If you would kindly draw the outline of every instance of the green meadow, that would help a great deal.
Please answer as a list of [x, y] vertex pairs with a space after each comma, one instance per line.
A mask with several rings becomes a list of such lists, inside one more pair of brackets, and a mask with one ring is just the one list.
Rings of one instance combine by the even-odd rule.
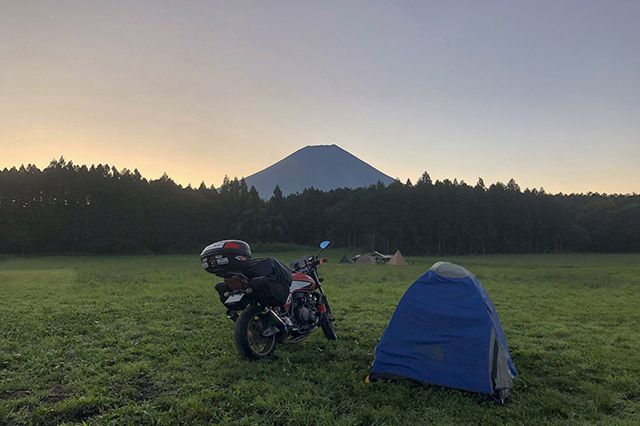
[[[338, 265], [342, 250], [327, 250], [332, 261], [321, 269], [326, 291], [335, 313], [338, 341], [326, 341], [319, 329], [302, 344], [280, 346], [271, 360], [251, 362], [240, 359], [234, 346], [232, 325], [214, 294], [215, 277], [201, 270], [198, 256], [56, 257], [0, 257], [0, 424], [276, 424], [280, 425], [339, 424], [349, 425], [478, 424], [640, 424], [640, 255], [521, 255], [448, 258], [470, 269], [480, 278], [497, 308], [519, 373], [510, 401], [504, 406], [495, 405], [481, 395], [401, 381], [364, 384], [375, 346], [403, 293], [437, 258], [410, 258], [407, 267]], [[286, 262], [302, 253], [282, 252], [274, 254]]]

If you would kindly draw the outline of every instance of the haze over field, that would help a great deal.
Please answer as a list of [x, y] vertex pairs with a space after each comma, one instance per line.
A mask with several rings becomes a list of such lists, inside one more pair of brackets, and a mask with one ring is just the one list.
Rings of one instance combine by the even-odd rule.
[[249, 176], [304, 146], [335, 143], [393, 177], [415, 180], [427, 169], [434, 179], [455, 178], [474, 184], [480, 176], [488, 183], [513, 178], [523, 187], [543, 187], [549, 192], [640, 192], [640, 57], [638, 53], [640, 2], [576, 1], [483, 2], [409, 1], [391, 2], [155, 2], [13, 1], [0, 4], [0, 96], [0, 168], [32, 163], [42, 167], [61, 155], [78, 163], [103, 163], [140, 170], [145, 177], [158, 177], [165, 171], [180, 184], [220, 184], [224, 175]]

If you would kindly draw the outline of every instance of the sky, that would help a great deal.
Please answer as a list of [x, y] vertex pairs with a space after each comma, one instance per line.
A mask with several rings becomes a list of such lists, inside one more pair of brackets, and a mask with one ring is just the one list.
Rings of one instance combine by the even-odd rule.
[[157, 178], [165, 172], [180, 184], [220, 184], [224, 176], [248, 176], [306, 145], [335, 143], [389, 175], [414, 182], [426, 169], [434, 179], [455, 178], [474, 184], [480, 176], [487, 183], [514, 179], [523, 187], [543, 187], [549, 192], [640, 193], [640, 1], [425, 1], [107, 1], [6, 1], [0, 1], [0, 168], [30, 163], [43, 167], [61, 155], [77, 164], [107, 164], [139, 170], [147, 178]]

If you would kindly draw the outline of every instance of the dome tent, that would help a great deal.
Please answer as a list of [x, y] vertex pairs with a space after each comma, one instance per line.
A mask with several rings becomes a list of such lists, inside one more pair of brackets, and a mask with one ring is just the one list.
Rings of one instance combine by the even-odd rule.
[[359, 256], [355, 262], [356, 264], [361, 265], [376, 265], [377, 263], [374, 257], [368, 254], [360, 256]]
[[502, 402], [508, 396], [517, 372], [511, 359], [504, 333], [494, 306], [478, 279], [463, 267], [447, 262], [438, 262], [410, 286], [398, 305], [377, 347], [369, 378], [373, 380], [380, 378], [405, 377], [427, 384], [449, 387], [492, 395]]

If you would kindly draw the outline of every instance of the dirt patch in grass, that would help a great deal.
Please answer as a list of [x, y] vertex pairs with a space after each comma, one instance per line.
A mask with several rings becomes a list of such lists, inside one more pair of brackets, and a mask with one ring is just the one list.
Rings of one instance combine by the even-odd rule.
[[0, 399], [6, 400], [15, 399], [20, 399], [30, 395], [31, 394], [31, 390], [27, 389], [7, 389], [0, 392]]
[[50, 404], [54, 404], [65, 399], [69, 396], [69, 390], [65, 387], [59, 384], [51, 388], [48, 392], [47, 397], [43, 398], [43, 402]]

